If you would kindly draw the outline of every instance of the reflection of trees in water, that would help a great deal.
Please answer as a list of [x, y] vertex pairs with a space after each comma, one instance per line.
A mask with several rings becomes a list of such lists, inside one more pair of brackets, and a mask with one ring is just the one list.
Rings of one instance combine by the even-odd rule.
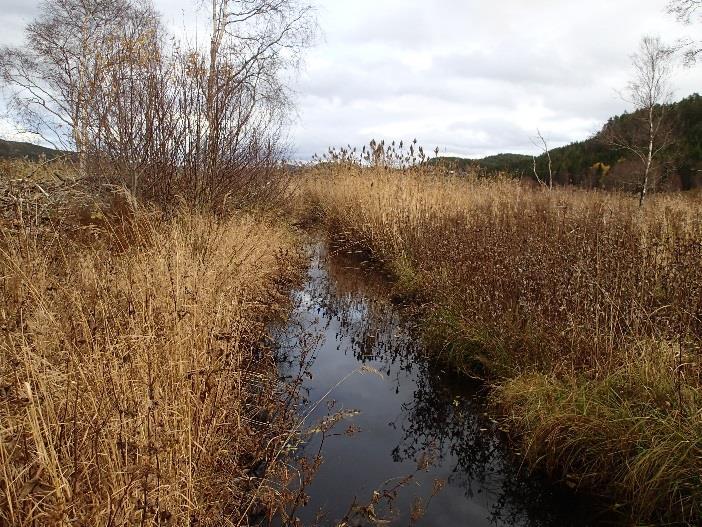
[[390, 376], [393, 371], [411, 373], [416, 362], [416, 342], [403, 330], [399, 312], [384, 300], [390, 292], [386, 282], [376, 272], [370, 271], [359, 261], [322, 254], [323, 270], [311, 288], [321, 316], [339, 322], [339, 333], [336, 340], [344, 340], [351, 344], [351, 350], [354, 356], [361, 364], [369, 365]]
[[395, 461], [415, 460], [424, 453], [431, 453], [437, 462], [445, 462], [449, 460], [456, 465], [448, 482], [463, 488], [467, 497], [473, 497], [476, 489], [486, 490], [491, 482], [491, 475], [499, 470], [498, 461], [500, 460], [497, 443], [491, 426], [478, 416], [480, 411], [466, 395], [453, 389], [428, 371], [426, 367], [422, 367], [417, 382], [412, 402], [403, 405], [402, 421], [398, 424], [404, 433], [403, 442], [394, 449], [393, 454]]
[[[398, 462], [411, 461], [421, 465], [453, 464], [448, 484], [463, 490], [468, 499], [479, 493], [488, 493], [494, 503], [491, 519], [495, 525], [544, 526], [562, 526], [565, 518], [574, 518], [570, 525], [586, 525], [591, 515], [581, 514], [582, 521], [578, 521], [576, 508], [583, 507], [566, 492], [555, 489], [543, 481], [519, 473], [518, 467], [506, 454], [495, 427], [483, 414], [484, 410], [474, 383], [433, 370], [421, 356], [419, 340], [402, 320], [399, 311], [385, 300], [389, 293], [387, 285], [378, 275], [364, 269], [358, 261], [328, 257], [323, 250], [317, 250], [308, 285], [297, 299], [309, 313], [316, 313], [315, 323], [324, 325], [324, 330], [329, 330], [334, 319], [339, 322], [337, 341], [342, 337], [351, 344], [351, 352], [358, 361], [390, 376], [394, 374], [397, 392], [404, 381], [417, 383], [411, 401], [403, 405], [401, 415], [391, 425], [403, 431], [403, 439], [393, 450], [393, 461]], [[316, 335], [309, 332], [309, 320], [301, 318], [299, 326], [289, 325], [290, 336], [277, 340], [298, 351], [286, 353], [291, 365], [298, 361], [299, 373], [309, 366], [320, 346], [318, 325]]]
[[582, 508], [587, 504], [575, 500], [568, 492], [553, 486], [535, 476], [527, 477], [506, 453], [505, 445], [498, 439], [499, 432], [491, 421], [484, 416], [484, 408], [475, 382], [434, 371], [421, 356], [415, 330], [404, 325], [397, 310], [386, 302], [371, 299], [387, 297], [387, 288], [372, 282], [370, 286], [377, 290], [368, 292], [368, 281], [358, 282], [367, 275], [336, 265], [330, 265], [328, 287], [335, 289], [326, 293], [327, 306], [341, 321], [354, 346], [354, 354], [360, 362], [373, 361], [375, 367], [390, 374], [394, 366], [405, 372], [414, 372], [416, 386], [411, 403], [403, 404], [402, 415], [391, 425], [402, 428], [403, 440], [392, 450], [395, 462], [413, 461], [419, 465], [427, 461], [434, 465], [453, 463], [449, 484], [463, 489], [467, 498], [473, 498], [477, 492], [488, 493], [495, 499], [491, 519], [496, 525], [561, 526], [564, 518], [573, 517], [573, 525], [584, 525], [591, 514], [576, 515], [574, 509]]
[[476, 492], [487, 493], [494, 499], [491, 515], [492, 522], [497, 525], [544, 526], [563, 526], [565, 518], [572, 518], [571, 525], [586, 525], [591, 514], [578, 516], [575, 512], [586, 505], [566, 491], [556, 488], [537, 477], [530, 477], [522, 473], [506, 453], [505, 445], [498, 439], [499, 430], [483, 415], [483, 409], [475, 392], [471, 393], [446, 381], [446, 374], [437, 375], [422, 365], [412, 402], [404, 405], [401, 426], [404, 433], [402, 442], [395, 448], [393, 455], [396, 461], [416, 460], [426, 452], [432, 453], [436, 462], [453, 464], [450, 485], [463, 489], [467, 498], [473, 497]]

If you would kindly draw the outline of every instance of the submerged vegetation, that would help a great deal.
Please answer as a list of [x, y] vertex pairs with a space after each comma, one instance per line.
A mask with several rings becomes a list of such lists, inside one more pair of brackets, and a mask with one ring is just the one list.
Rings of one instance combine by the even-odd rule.
[[632, 195], [557, 188], [551, 192], [507, 178], [453, 177], [426, 163], [397, 169], [387, 159], [354, 161], [347, 150], [328, 155], [329, 162], [308, 170], [298, 197], [305, 218], [323, 222], [337, 241], [368, 252], [395, 276], [398, 293], [409, 296], [422, 307], [425, 333], [431, 341], [434, 357], [462, 372], [487, 378], [495, 388], [491, 398], [529, 465], [547, 471], [574, 486], [607, 495], [628, 507], [633, 518], [696, 522], [702, 517], [702, 402], [700, 358], [702, 347], [702, 201], [683, 195], [655, 195], [643, 210]]

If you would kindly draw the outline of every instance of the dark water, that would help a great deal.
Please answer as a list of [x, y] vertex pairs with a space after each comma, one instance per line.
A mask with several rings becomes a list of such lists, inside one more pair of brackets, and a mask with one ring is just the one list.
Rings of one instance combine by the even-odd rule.
[[330, 256], [321, 242], [314, 247], [306, 285], [295, 294], [296, 308], [286, 328], [277, 334], [286, 373], [295, 376], [304, 361], [309, 374], [303, 384], [306, 400], [299, 410], [307, 427], [315, 427], [326, 419], [327, 426], [312, 435], [300, 455], [312, 461], [319, 451], [323, 460], [307, 491], [309, 503], [295, 512], [305, 525], [336, 525], [344, 519], [348, 525], [487, 526], [580, 526], [600, 524], [594, 509], [566, 492], [521, 472], [517, 456], [508, 455], [494, 424], [485, 415], [479, 386], [431, 367], [421, 356], [422, 349], [396, 307], [389, 302], [385, 281], [357, 260]]

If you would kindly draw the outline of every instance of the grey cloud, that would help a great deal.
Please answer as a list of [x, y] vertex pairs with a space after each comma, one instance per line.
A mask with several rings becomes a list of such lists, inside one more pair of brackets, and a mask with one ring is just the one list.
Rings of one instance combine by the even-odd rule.
[[[494, 3], [481, 0], [440, 0], [430, 3], [420, 0], [356, 0], [352, 3], [335, 0], [318, 0], [320, 24], [327, 38], [308, 54], [308, 65], [296, 87], [300, 117], [289, 132], [298, 157], [308, 157], [330, 145], [363, 144], [373, 137], [395, 139], [418, 137], [428, 149], [438, 145], [442, 151], [472, 156], [509, 151], [534, 152], [529, 139], [539, 126], [555, 145], [582, 139], [597, 130], [606, 118], [628, 108], [614, 90], [624, 86], [629, 74], [629, 58], [642, 34], [655, 31], [671, 42], [688, 31], [664, 14], [665, 0], [591, 0], [586, 7], [572, 0], [503, 0]], [[0, 44], [17, 43], [23, 26], [34, 14], [38, 1], [4, 0]], [[194, 27], [206, 18], [193, 0], [154, 0], [172, 27]], [[678, 98], [702, 86], [702, 68], [678, 73]]]

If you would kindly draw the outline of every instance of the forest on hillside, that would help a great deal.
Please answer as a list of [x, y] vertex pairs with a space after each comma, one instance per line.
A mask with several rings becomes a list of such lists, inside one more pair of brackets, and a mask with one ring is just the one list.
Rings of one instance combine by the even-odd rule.
[[[554, 182], [561, 185], [571, 185], [592, 188], [635, 190], [640, 174], [640, 165], [629, 152], [612, 144], [607, 138], [606, 130], [614, 125], [626, 130], [639, 129], [643, 117], [640, 111], [611, 118], [598, 133], [588, 139], [550, 150]], [[702, 187], [702, 95], [694, 94], [679, 101], [665, 106], [666, 124], [669, 142], [654, 168], [653, 188], [659, 190], [689, 190]], [[505, 172], [524, 178], [534, 178], [534, 159], [530, 156], [515, 154], [500, 154], [480, 159], [441, 158], [440, 162], [460, 171], [476, 165], [486, 173]], [[548, 171], [548, 154], [544, 152], [536, 158], [536, 171], [542, 178]]]

